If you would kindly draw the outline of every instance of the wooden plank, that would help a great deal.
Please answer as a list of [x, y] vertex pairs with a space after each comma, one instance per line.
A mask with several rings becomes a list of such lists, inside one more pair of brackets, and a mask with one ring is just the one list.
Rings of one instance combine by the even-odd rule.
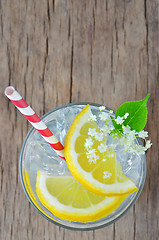
[[[0, 0], [0, 108], [1, 112], [0, 119], [1, 130], [0, 135], [0, 206], [1, 210], [0, 219], [0, 239], [11, 240], [18, 240], [22, 238], [27, 240], [38, 239], [68, 240], [74, 239], [95, 240], [99, 239], [130, 240], [150, 239], [157, 240], [159, 235], [159, 203], [158, 183], [159, 177], [158, 144], [159, 126], [158, 122], [159, 114], [159, 69], [158, 65], [159, 53], [159, 4], [157, 0], [123, 0], [103, 0], [99, 1], [93, 0], [74, 1], [70, 0], [34, 0], [20, 1]], [[30, 127], [28, 123], [6, 98], [4, 94], [5, 87], [10, 84], [15, 86], [33, 108], [40, 116], [57, 106], [72, 102], [81, 102], [88, 101], [107, 105], [115, 110], [123, 101], [143, 99], [149, 91], [151, 95], [148, 105], [149, 114], [147, 128], [150, 133], [153, 145], [146, 155], [148, 165], [146, 182], [143, 192], [134, 207], [116, 223], [99, 230], [82, 232], [64, 229], [49, 222], [40, 216], [27, 200], [20, 183], [18, 165], [20, 150], [25, 137]]]
[[148, 63], [148, 88], [151, 93], [151, 97], [149, 107], [149, 111], [150, 115], [148, 123], [148, 128], [150, 132], [150, 138], [152, 139], [153, 145], [152, 149], [147, 154], [148, 165], [147, 184], [147, 212], [146, 210], [147, 218], [147, 224], [148, 226], [147, 231], [147, 235], [148, 235], [147, 239], [157, 239], [159, 235], [159, 205], [158, 207], [159, 199], [159, 195], [158, 190], [156, 193], [156, 189], [158, 185], [159, 173], [159, 165], [158, 156], [159, 158], [158, 149], [158, 140], [159, 126], [158, 122], [159, 112], [159, 82], [159, 66], [158, 62], [159, 56], [159, 38], [158, 34], [159, 30], [159, 1], [146, 1], [146, 10], [147, 32], [147, 41]]

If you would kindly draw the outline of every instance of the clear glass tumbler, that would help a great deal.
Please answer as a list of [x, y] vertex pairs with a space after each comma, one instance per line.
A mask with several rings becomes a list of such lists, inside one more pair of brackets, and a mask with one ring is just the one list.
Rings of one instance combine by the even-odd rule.
[[[99, 220], [86, 223], [74, 222], [64, 220], [59, 218], [54, 215], [43, 206], [39, 200], [36, 191], [36, 176], [38, 169], [49, 173], [58, 174], [64, 174], [69, 172], [65, 161], [58, 157], [54, 151], [43, 139], [37, 131], [33, 127], [29, 132], [26, 137], [21, 150], [20, 159], [20, 176], [22, 185], [25, 193], [28, 199], [35, 209], [45, 218], [53, 223], [72, 230], [92, 230], [100, 228], [108, 225], [116, 221], [121, 217], [134, 205], [140, 194], [143, 188], [146, 176], [146, 162], [145, 155], [140, 156], [140, 158], [134, 159], [130, 158], [125, 160], [124, 167], [122, 161], [121, 164], [124, 170], [123, 171], [127, 176], [132, 175], [132, 179], [135, 183], [139, 190], [129, 195], [116, 210], [107, 216]], [[87, 103], [72, 103], [54, 109], [46, 114], [41, 118], [60, 141], [63, 145], [64, 143], [65, 136], [74, 118], [81, 110]], [[89, 103], [93, 114], [98, 114], [98, 107], [101, 105]], [[120, 161], [124, 158], [119, 154], [118, 159]], [[136, 139], [137, 143], [142, 144], [139, 138]], [[106, 108], [106, 113], [111, 109]]]

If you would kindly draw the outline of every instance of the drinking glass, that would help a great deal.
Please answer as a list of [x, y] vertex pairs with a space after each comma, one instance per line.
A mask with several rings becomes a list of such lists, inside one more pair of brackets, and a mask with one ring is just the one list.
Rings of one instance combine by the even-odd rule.
[[[99, 220], [85, 223], [68, 221], [61, 219], [56, 216], [43, 206], [41, 202], [40, 202], [36, 193], [36, 179], [37, 171], [40, 170], [46, 172], [50, 174], [60, 175], [65, 174], [70, 174], [66, 163], [63, 159], [59, 158], [49, 144], [45, 142], [39, 133], [32, 127], [25, 139], [21, 150], [19, 167], [20, 171], [20, 176], [22, 185], [25, 193], [28, 199], [35, 209], [45, 218], [53, 223], [66, 228], [73, 230], [92, 230], [100, 228], [108, 225], [113, 223], [119, 219], [126, 214], [129, 209], [133, 206], [141, 193], [143, 188], [146, 176], [146, 160], [145, 155], [138, 156], [134, 157], [128, 155], [126, 157], [119, 152], [117, 155], [117, 159], [121, 163], [124, 174], [131, 178], [135, 183], [138, 188], [138, 190], [128, 196], [116, 210], [107, 216]], [[60, 141], [63, 144], [67, 132], [75, 116], [80, 112], [82, 108], [89, 103], [73, 103], [56, 108], [51, 111], [47, 113], [41, 118], [50, 129]], [[91, 103], [89, 104], [93, 114], [98, 114], [100, 105]], [[136, 140], [138, 144], [142, 144], [140, 139], [138, 137]], [[104, 111], [108, 112], [111, 110], [107, 107]]]

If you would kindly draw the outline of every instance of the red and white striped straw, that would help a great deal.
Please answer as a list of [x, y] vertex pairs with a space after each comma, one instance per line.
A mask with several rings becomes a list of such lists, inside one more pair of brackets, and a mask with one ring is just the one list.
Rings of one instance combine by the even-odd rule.
[[33, 110], [25, 101], [17, 91], [12, 86], [8, 86], [5, 90], [5, 94], [12, 102], [17, 108], [27, 119], [33, 126], [41, 135], [52, 148], [54, 149], [58, 156], [65, 160], [64, 153], [64, 148], [63, 146], [48, 128], [45, 124], [45, 123], [41, 121], [41, 120]]

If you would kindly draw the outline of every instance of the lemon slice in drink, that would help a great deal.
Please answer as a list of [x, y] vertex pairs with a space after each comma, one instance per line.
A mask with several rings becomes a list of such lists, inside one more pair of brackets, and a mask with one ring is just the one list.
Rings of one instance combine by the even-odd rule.
[[[102, 146], [106, 143], [106, 139], [103, 137], [102, 141], [94, 137], [94, 140], [90, 139], [90, 134], [94, 135], [94, 136], [100, 133], [100, 131], [96, 123], [97, 122], [89, 121], [89, 119], [92, 114], [88, 104], [75, 118], [66, 136], [65, 141], [64, 152], [68, 168], [71, 172], [74, 178], [82, 184], [86, 188], [96, 194], [103, 195], [111, 196], [128, 193], [131, 193], [137, 190], [137, 188], [132, 180], [127, 177], [123, 174], [119, 163], [117, 167], [117, 163], [114, 151], [108, 150], [101, 151]], [[90, 145], [92, 150], [87, 150], [85, 145], [87, 140], [88, 139]], [[120, 170], [117, 175], [117, 168]]]
[[51, 212], [56, 216], [62, 219], [70, 221], [81, 222], [88, 222], [97, 220], [102, 218], [106, 216], [115, 210], [122, 202], [128, 195], [124, 195], [111, 197], [100, 196], [88, 191], [79, 183], [71, 176], [51, 176], [39, 171], [37, 174], [36, 191], [39, 199], [44, 206]]

